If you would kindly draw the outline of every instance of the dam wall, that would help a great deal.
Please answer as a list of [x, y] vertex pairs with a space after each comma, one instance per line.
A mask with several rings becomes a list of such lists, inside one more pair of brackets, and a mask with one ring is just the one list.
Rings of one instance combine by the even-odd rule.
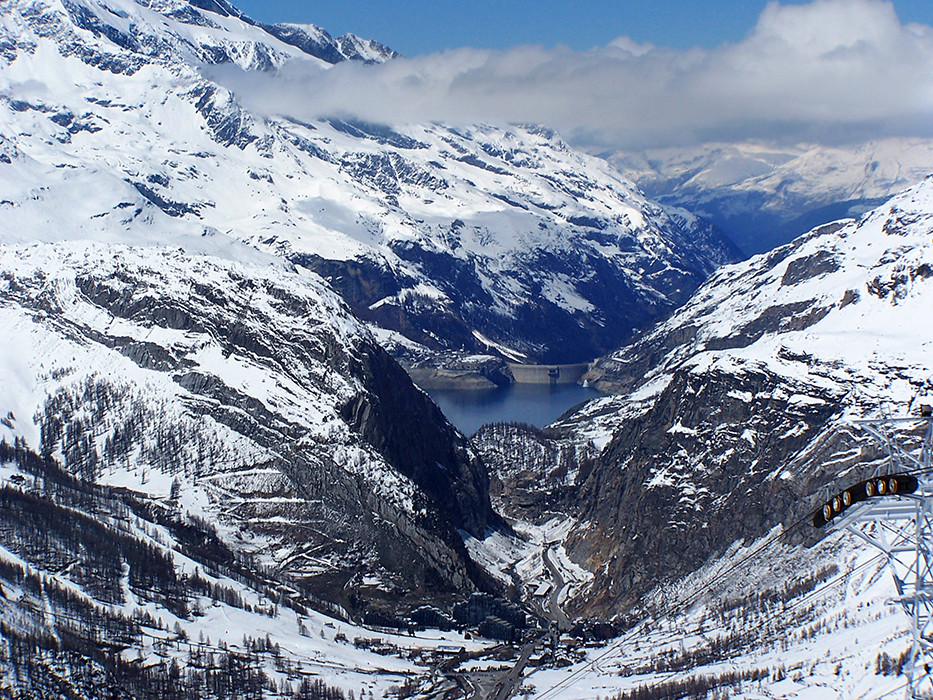
[[509, 363], [508, 367], [514, 379], [516, 384], [573, 384], [579, 382], [589, 367], [588, 363], [566, 364], [534, 365]]

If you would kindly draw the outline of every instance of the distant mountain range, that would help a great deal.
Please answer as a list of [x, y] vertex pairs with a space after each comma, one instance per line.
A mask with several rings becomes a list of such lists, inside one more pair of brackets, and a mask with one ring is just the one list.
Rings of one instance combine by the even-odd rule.
[[657, 149], [646, 152], [617, 152], [603, 155], [624, 174], [634, 180], [652, 199], [686, 208], [718, 226], [748, 255], [761, 253], [788, 242], [822, 223], [867, 212], [899, 191], [919, 182], [933, 170], [933, 141], [911, 138], [892, 138], [846, 146], [831, 146], [811, 144], [783, 145], [763, 143], [714, 143], [697, 147]]
[[[442, 696], [466, 689], [463, 673], [494, 673], [483, 663], [449, 671], [486, 642], [438, 629], [430, 639], [398, 634], [416, 626], [449, 627], [457, 604], [474, 632], [526, 621], [507, 598], [592, 638], [618, 632], [649, 616], [612, 647], [558, 658], [542, 653], [541, 691], [565, 680], [585, 683], [564, 697], [603, 696], [644, 683], [660, 692], [699, 693], [763, 680], [790, 693], [817, 674], [828, 689], [866, 688], [898, 668], [901, 629], [872, 606], [890, 596], [874, 572], [859, 579], [863, 548], [799, 530], [747, 570], [728, 569], [755, 545], [809, 514], [821, 489], [882, 463], [881, 451], [851, 426], [852, 418], [913, 408], [931, 389], [933, 281], [933, 180], [923, 177], [929, 144], [890, 140], [855, 149], [775, 148], [746, 144], [610, 157], [618, 167], [575, 150], [548, 128], [531, 125], [374, 124], [338, 114], [308, 118], [261, 106], [245, 85], [288, 91], [283, 75], [404, 59], [375, 41], [331, 36], [313, 25], [260, 25], [223, 0], [14, 0], [0, 7], [0, 493], [0, 696], [61, 697], [250, 697]], [[596, 360], [586, 380], [609, 393], [542, 431], [520, 423], [487, 426], [470, 440], [457, 432], [388, 352], [402, 357], [460, 357], [465, 365], [500, 373], [502, 358], [523, 362]], [[767, 248], [810, 217], [825, 216], [810, 232], [746, 261], [715, 224], [739, 233], [745, 251]], [[810, 644], [852, 624], [878, 643], [860, 645], [852, 632], [837, 651]], [[834, 600], [821, 586], [841, 572], [858, 603]], [[919, 427], [906, 423], [898, 437], [916, 449]], [[555, 606], [607, 625], [568, 622]], [[795, 667], [779, 666], [791, 646]]]

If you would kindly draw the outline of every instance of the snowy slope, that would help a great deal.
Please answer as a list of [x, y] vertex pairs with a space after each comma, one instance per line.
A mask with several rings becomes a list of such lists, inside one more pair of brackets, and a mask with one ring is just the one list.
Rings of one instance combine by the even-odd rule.
[[748, 254], [760, 253], [787, 242], [816, 225], [845, 216], [860, 215], [906, 187], [916, 184], [933, 170], [933, 143], [926, 140], [890, 138], [850, 146], [784, 145], [761, 143], [708, 144], [690, 149], [659, 149], [644, 153], [614, 153], [608, 160], [639, 184], [649, 195], [661, 201], [685, 207], [719, 225]]
[[194, 507], [190, 492], [178, 499], [135, 494], [74, 481], [42, 457], [4, 445], [0, 466], [0, 693], [14, 697], [149, 698], [160, 692], [165, 697], [345, 698], [351, 693], [385, 698], [399, 685], [427, 683], [433, 667], [442, 660], [437, 647], [454, 645], [477, 650], [485, 643], [467, 641], [460, 634], [427, 629], [416, 637], [382, 633], [347, 621], [342, 610], [308, 598], [284, 582], [275, 570], [221, 543], [208, 511]]
[[[765, 541], [751, 542], [681, 583], [661, 601], [651, 600], [652, 620], [640, 622], [607, 644], [587, 650], [586, 660], [560, 669], [546, 668], [530, 673], [523, 685], [536, 689], [532, 696], [541, 700], [570, 700], [582, 697], [621, 699], [679, 697], [784, 698], [880, 698], [902, 696], [906, 683], [903, 667], [910, 645], [908, 618], [891, 599], [897, 594], [882, 557], [847, 540], [834, 539], [810, 550], [772, 548], [745, 564], [725, 582], [709, 583], [730, 564], [740, 562]], [[680, 608], [680, 602], [702, 592], [688, 609]], [[678, 608], [677, 615], [663, 615], [661, 610]]]
[[0, 693], [36, 697], [149, 697], [164, 685], [202, 697], [226, 697], [262, 686], [265, 697], [326, 697], [312, 693], [387, 692], [414, 679], [428, 681], [439, 644], [465, 644], [460, 636], [430, 632], [417, 639], [387, 635], [348, 622], [389, 603], [391, 613], [470, 589], [475, 573], [457, 530], [481, 535], [491, 520], [484, 470], [437, 409], [381, 349], [335, 294], [314, 274], [246, 249], [220, 248], [224, 256], [186, 253], [181, 248], [64, 241], [0, 246], [0, 363], [0, 684]]
[[[8, 156], [0, 166], [4, 240], [89, 237], [137, 241], [170, 233], [228, 235], [325, 274], [358, 315], [435, 349], [504, 347], [516, 358], [586, 359], [619, 345], [636, 329], [666, 314], [733, 252], [709, 227], [682, 211], [667, 210], [651, 202], [603, 161], [572, 151], [554, 134], [541, 128], [422, 125], [391, 127], [333, 118], [304, 120], [282, 113], [260, 111], [264, 104], [286, 101], [294, 83], [274, 77], [283, 65], [293, 72], [328, 70], [329, 63], [301, 51], [301, 41], [229, 14], [202, 11], [179, 1], [153, 4], [69, 0], [65, 2], [13, 2], [0, 16], [4, 66], [0, 86], [0, 133]], [[251, 98], [252, 85], [274, 92], [272, 99]], [[49, 214], [70, 205], [67, 222]]]
[[[929, 311], [933, 263], [929, 234], [933, 226], [933, 179], [928, 178], [857, 220], [827, 224], [770, 253], [721, 270], [695, 295], [690, 304], [644, 338], [604, 361], [595, 373], [623, 387], [642, 380], [641, 370], [650, 367], [652, 372], [644, 379], [664, 378], [686, 362], [699, 367], [729, 361], [739, 364], [756, 364], [788, 378], [801, 377], [807, 361], [824, 364], [836, 361], [840, 370], [828, 379], [840, 384], [847, 381], [865, 393], [879, 392], [876, 370], [899, 369], [905, 383], [898, 394], [887, 392], [888, 401], [909, 401], [912, 389], [929, 379], [928, 355], [933, 339], [924, 325], [915, 323]], [[651, 346], [666, 353], [647, 360], [643, 349]]]

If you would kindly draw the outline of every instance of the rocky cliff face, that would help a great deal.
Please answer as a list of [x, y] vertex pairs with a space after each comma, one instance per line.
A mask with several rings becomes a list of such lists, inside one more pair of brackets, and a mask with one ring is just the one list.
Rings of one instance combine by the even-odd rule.
[[698, 568], [712, 556], [720, 554], [738, 538], [755, 538], [781, 522], [791, 523], [810, 507], [810, 499], [827, 477], [820, 460], [849, 454], [855, 441], [839, 440], [832, 434], [841, 420], [843, 392], [779, 379], [767, 372], [747, 367], [739, 372], [715, 369], [701, 374], [676, 373], [648, 410], [618, 426], [596, 462], [592, 475], [580, 488], [577, 502], [581, 521], [591, 524], [573, 535], [568, 549], [598, 573], [587, 606], [595, 610], [619, 610], [637, 603], [642, 595], [662, 582], [672, 582]]
[[405, 371], [378, 346], [372, 345], [367, 348], [359, 373], [366, 391], [344, 406], [342, 414], [348, 424], [403, 474], [420, 486], [435, 502], [440, 512], [456, 526], [481, 537], [487, 527], [497, 524], [498, 518], [489, 505], [488, 493], [489, 483], [486, 469], [458, 432], [447, 421], [435, 403], [424, 393], [414, 386]]
[[580, 487], [590, 474], [599, 451], [591, 441], [578, 439], [565, 429], [551, 427], [543, 429], [520, 423], [494, 423], [482, 426], [471, 438], [471, 442], [481, 455], [491, 474], [490, 494], [497, 511], [512, 519], [540, 524], [557, 514], [572, 512], [581, 501]]
[[[53, 0], [7, 4], [0, 29], [5, 86], [0, 101], [0, 132], [15, 152], [0, 169], [5, 194], [1, 205], [10, 236], [156, 238], [205, 235], [242, 241], [320, 273], [342, 295], [360, 318], [400, 333], [431, 349], [490, 353], [513, 360], [584, 361], [611, 350], [682, 303], [716, 266], [737, 254], [715, 230], [683, 211], [654, 204], [604, 162], [573, 151], [553, 132], [532, 126], [387, 125], [317, 114], [312, 85], [340, 59], [375, 61], [391, 56], [359, 41], [335, 41], [314, 27], [262, 27], [224, 3]], [[53, 222], [47, 212], [58, 207], [69, 210], [68, 222]], [[41, 234], [52, 222], [57, 232]]]
[[62, 462], [68, 472], [92, 482], [129, 487], [154, 500], [219, 523], [226, 545], [280, 570], [285, 579], [323, 597], [363, 600], [362, 580], [417, 598], [432, 592], [469, 589], [476, 575], [456, 530], [480, 534], [497, 521], [489, 505], [485, 467], [437, 409], [349, 313], [343, 303], [316, 278], [276, 264], [241, 264], [172, 249], [144, 249], [83, 243], [4, 247], [0, 253], [3, 325], [9, 342], [3, 352], [4, 437], [9, 444], [20, 441]]

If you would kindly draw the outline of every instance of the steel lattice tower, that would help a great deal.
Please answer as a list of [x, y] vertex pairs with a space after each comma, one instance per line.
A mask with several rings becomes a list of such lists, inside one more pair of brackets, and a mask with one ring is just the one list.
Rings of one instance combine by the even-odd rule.
[[[933, 419], [922, 417], [858, 421], [857, 425], [881, 444], [887, 456], [888, 473], [910, 473], [918, 478], [915, 492], [865, 500], [831, 520], [832, 529], [850, 532], [884, 553], [898, 593], [894, 601], [902, 606], [911, 621], [912, 643], [909, 659], [904, 669], [908, 679], [907, 698], [933, 700]], [[919, 455], [904, 448], [893, 433], [894, 428], [915, 426], [925, 422], [923, 444]]]

